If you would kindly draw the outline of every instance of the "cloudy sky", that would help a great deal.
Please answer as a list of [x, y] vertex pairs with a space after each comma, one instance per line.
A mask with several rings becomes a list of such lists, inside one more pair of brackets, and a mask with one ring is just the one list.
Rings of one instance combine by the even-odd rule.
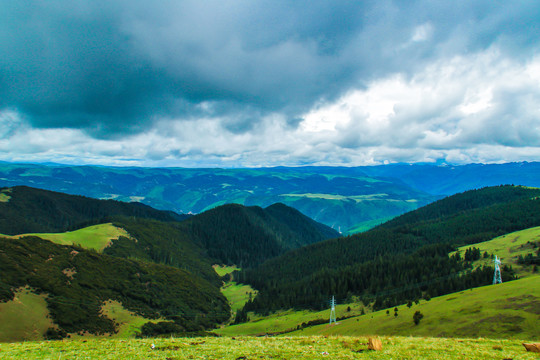
[[413, 1], [321, 1], [185, 0], [179, 1], [116, 0], [0, 1], [0, 160], [78, 164], [174, 166], [362, 165], [392, 162], [446, 162], [451, 163], [529, 161], [540, 159], [540, 2], [491, 0]]

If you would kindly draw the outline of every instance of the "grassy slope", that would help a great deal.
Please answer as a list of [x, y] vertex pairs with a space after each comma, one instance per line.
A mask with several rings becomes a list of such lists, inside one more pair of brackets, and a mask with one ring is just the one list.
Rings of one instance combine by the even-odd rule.
[[15, 293], [15, 297], [12, 301], [0, 303], [0, 342], [6, 342], [26, 340], [41, 340], [46, 330], [50, 327], [54, 326], [52, 320], [48, 317], [49, 313], [45, 299], [45, 295], [38, 295], [31, 293], [29, 288], [21, 288]]
[[[403, 305], [398, 307], [398, 317], [394, 316], [393, 309], [388, 316], [385, 310], [342, 321], [337, 325], [322, 325], [304, 329], [292, 334], [302, 334], [309, 335], [320, 334], [363, 335], [375, 334], [412, 336], [469, 337], [514, 338], [536, 340], [540, 330], [540, 276], [532, 276], [527, 278], [501, 284], [482, 287], [444, 296], [415, 304], [410, 309]], [[413, 315], [416, 311], [420, 311], [424, 316], [419, 325], [415, 326], [412, 319]]]
[[[0, 342], [9, 342], [35, 340], [42, 340], [47, 329], [51, 327], [56, 327], [49, 316], [45, 295], [37, 295], [33, 293], [27, 288], [23, 288], [17, 292], [14, 300], [2, 303], [0, 303]], [[155, 319], [148, 319], [134, 313], [125, 309], [122, 304], [116, 301], [108, 300], [102, 307], [102, 314], [112, 320], [117, 324], [117, 333], [109, 335], [115, 338], [133, 338], [140, 330], [143, 325], [150, 321], [158, 321]], [[95, 337], [95, 335], [86, 334], [82, 336], [75, 334], [71, 334], [70, 337], [81, 338], [79, 337]]]
[[7, 203], [11, 199], [10, 192], [11, 194], [11, 189], [9, 188], [7, 188], [0, 191], [0, 202]]
[[111, 244], [111, 241], [117, 239], [121, 236], [130, 238], [130, 235], [123, 229], [115, 226], [111, 223], [107, 223], [88, 227], [74, 231], [61, 233], [36, 233], [11, 236], [1, 235], [10, 238], [19, 238], [27, 236], [35, 236], [52, 242], [61, 245], [76, 245], [88, 249], [93, 249], [101, 253], [105, 248]]
[[[404, 337], [382, 337], [383, 351], [367, 351], [367, 338], [333, 336], [331, 337], [305, 337], [255, 338], [251, 337], [223, 338], [170, 338], [131, 340], [91, 339], [84, 341], [27, 342], [14, 344], [0, 344], [0, 353], [5, 360], [20, 359], [67, 359], [76, 358], [99, 359], [122, 359], [127, 360], [155, 358], [160, 359], [311, 359], [321, 358], [344, 359], [360, 358], [365, 359], [431, 359], [538, 359], [538, 354], [526, 352], [520, 341], [512, 340], [420, 338]], [[154, 343], [155, 349], [150, 348]]]
[[[318, 319], [329, 319], [329, 310], [320, 311], [318, 312], [305, 310], [299, 311], [288, 310], [290, 311], [279, 312], [266, 317], [253, 317], [253, 321], [237, 325], [233, 325], [213, 331], [224, 336], [251, 335], [257, 335], [269, 333], [274, 333], [293, 330], [302, 323]], [[336, 317], [359, 315], [361, 311], [362, 305], [356, 302], [355, 304], [336, 305]], [[348, 312], [346, 311], [350, 305], [352, 311]]]
[[140, 333], [141, 327], [148, 322], [152, 321], [156, 322], [156, 319], [148, 319], [127, 310], [117, 301], [108, 300], [102, 307], [102, 311], [103, 315], [111, 319], [117, 323], [117, 333], [112, 336], [116, 338], [131, 338]]
[[[534, 340], [540, 332], [540, 286], [540, 276], [532, 276], [527, 278], [497, 285], [478, 288], [444, 296], [415, 304], [410, 309], [404, 305], [398, 306], [398, 316], [394, 317], [394, 309], [387, 315], [385, 310], [343, 320], [336, 325], [323, 324], [292, 332], [286, 335], [338, 335], [357, 336], [376, 335], [467, 337], [518, 338]], [[291, 311], [274, 315], [260, 320], [232, 326], [217, 330], [219, 334], [227, 336], [260, 334], [291, 330], [303, 322], [316, 319], [329, 319], [330, 310], [320, 312], [298, 311]], [[337, 317], [360, 313], [359, 304], [351, 304], [351, 313], [346, 312], [347, 305], [337, 305], [336, 310]], [[425, 315], [419, 325], [415, 326], [411, 318], [416, 310]]]
[[[482, 254], [486, 251], [490, 254], [498, 255], [501, 259], [503, 264], [511, 265], [519, 277], [523, 277], [531, 275], [531, 270], [532, 266], [525, 266], [517, 263], [517, 259], [521, 254], [524, 258], [528, 254], [538, 249], [532, 247], [532, 243], [540, 244], [540, 226], [504, 235], [488, 241], [469, 246], [460, 247], [459, 250], [463, 256], [467, 248], [474, 247], [479, 248]], [[474, 266], [488, 265], [492, 266], [492, 258], [482, 259], [474, 262]]]
[[[448, 295], [415, 305], [410, 309], [403, 305], [398, 307], [398, 317], [394, 317], [394, 310], [388, 316], [385, 310], [359, 317], [342, 321], [340, 325], [330, 327], [323, 325], [306, 329], [293, 333], [306, 335], [321, 334], [363, 335], [369, 334], [437, 336], [468, 337], [474, 336], [534, 338], [540, 331], [540, 275], [530, 273], [532, 266], [526, 267], [516, 264], [517, 256], [529, 253], [532, 249], [528, 242], [538, 241], [540, 237], [540, 226], [501, 236], [486, 242], [475, 244], [482, 252], [487, 251], [498, 255], [515, 269], [517, 274], [524, 279], [506, 283], [495, 287], [489, 286]], [[269, 317], [238, 325], [227, 327], [216, 331], [224, 336], [247, 335], [285, 331], [296, 328], [301, 323], [316, 319], [329, 319], [329, 310], [319, 312], [303, 311], [290, 311], [278, 313]], [[359, 314], [360, 308], [358, 304], [351, 304], [351, 313], [344, 312], [348, 305], [337, 305], [336, 310], [337, 317]], [[418, 327], [413, 326], [412, 316], [417, 309], [426, 316]], [[481, 259], [473, 265], [478, 266], [491, 263], [492, 259]], [[463, 253], [470, 245], [458, 249]]]
[[[234, 281], [226, 281], [221, 288], [222, 293], [227, 299], [231, 307], [233, 314], [244, 306], [249, 299], [249, 293], [252, 293], [252, 296], [256, 295], [257, 291], [252, 288], [251, 286], [242, 284], [238, 284]], [[213, 267], [217, 274], [222, 277], [235, 271], [241, 269], [236, 266], [213, 265]]]

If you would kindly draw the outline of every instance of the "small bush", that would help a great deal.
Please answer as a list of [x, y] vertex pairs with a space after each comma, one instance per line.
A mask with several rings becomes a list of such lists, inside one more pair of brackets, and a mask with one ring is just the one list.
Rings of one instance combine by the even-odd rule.
[[416, 326], [417, 325], [418, 325], [420, 321], [424, 316], [420, 311], [416, 311], [413, 316], [413, 320]]

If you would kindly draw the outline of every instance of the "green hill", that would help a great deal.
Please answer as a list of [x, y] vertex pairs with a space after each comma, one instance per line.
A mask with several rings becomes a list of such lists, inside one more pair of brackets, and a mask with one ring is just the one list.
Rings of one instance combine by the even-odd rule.
[[[540, 291], [537, 285], [540, 280], [540, 276], [535, 276], [496, 285], [491, 285], [458, 292], [413, 303], [410, 308], [404, 304], [382, 310], [359, 315], [362, 305], [357, 303], [339, 304], [336, 308], [337, 317], [348, 317], [329, 326], [330, 308], [320, 311], [287, 311], [241, 324], [221, 328], [215, 331], [223, 336], [257, 335], [269, 333], [283, 333], [288, 336], [332, 335], [353, 336], [425, 336], [463, 338], [476, 338], [480, 337], [535, 340], [540, 330], [540, 324], [538, 320], [540, 304]], [[413, 321], [413, 314], [419, 310], [423, 317], [417, 326]], [[309, 326], [310, 322], [315, 324], [320, 321], [323, 324]]]
[[252, 267], [268, 259], [279, 255], [287, 251], [330, 238], [338, 237], [339, 233], [334, 230], [307, 217], [296, 210], [281, 204], [275, 204], [265, 209], [258, 207], [247, 207], [235, 204], [230, 204], [218, 207], [192, 217], [181, 223], [181, 227], [188, 233], [194, 241], [200, 244], [207, 250], [208, 254], [215, 262], [227, 265], [237, 265], [241, 267]]
[[[539, 314], [540, 304], [540, 276], [534, 276], [501, 284], [485, 286], [422, 301], [418, 304], [413, 304], [410, 308], [405, 305], [400, 305], [396, 307], [398, 311], [390, 310], [389, 314], [384, 310], [340, 321], [335, 325], [325, 324], [307, 328], [289, 335], [349, 335], [353, 336], [372, 335], [427, 336], [461, 338], [474, 338], [479, 337], [536, 340], [540, 330]], [[413, 324], [413, 316], [416, 311], [420, 312], [423, 316], [418, 325]]]
[[[353, 296], [365, 297], [367, 302], [375, 299], [375, 308], [384, 308], [417, 298], [437, 296], [472, 287], [488, 284], [492, 278], [489, 268], [471, 268], [469, 263], [455, 257], [448, 257], [447, 253], [458, 246], [482, 242], [507, 233], [540, 225], [540, 189], [511, 186], [502, 186], [471, 191], [449, 197], [410, 213], [401, 216], [367, 232], [344, 238], [329, 240], [291, 251], [279, 257], [267, 261], [255, 269], [240, 272], [237, 277], [239, 281], [247, 283], [259, 290], [259, 295], [253, 302], [246, 305], [246, 310], [267, 311], [274, 309], [303, 308], [320, 309], [332, 294], [344, 299]], [[399, 288], [401, 284], [418, 283], [424, 284], [416, 288], [405, 288], [398, 292], [388, 293], [389, 289]], [[513, 275], [509, 268], [505, 273], [509, 280]], [[437, 279], [446, 278], [442, 285]]]
[[[94, 333], [135, 332], [124, 328], [133, 323], [139, 328], [151, 318], [170, 321], [156, 325], [146, 324], [141, 331], [154, 335], [172, 332], [197, 331], [210, 328], [229, 319], [231, 312], [227, 301], [219, 292], [223, 282], [213, 269], [212, 264], [251, 265], [282, 253], [289, 249], [338, 235], [335, 231], [306, 217], [295, 210], [280, 204], [265, 209], [238, 205], [226, 205], [182, 221], [177, 221], [174, 214], [153, 209], [141, 204], [98, 200], [24, 187], [2, 189], [4, 195], [0, 216], [0, 232], [7, 233], [20, 229], [19, 235], [6, 235], [0, 239], [0, 273], [0, 306], [14, 317], [22, 308], [14, 305], [14, 296], [25, 299], [35, 309], [41, 321], [18, 314], [27, 320], [16, 329], [0, 327], [0, 333], [4, 339], [25, 338], [32, 327], [24, 324], [45, 324], [37, 332], [39, 339], [43, 334], [44, 326], [50, 334], [77, 333]], [[78, 230], [63, 232], [31, 232], [36, 229], [65, 229], [76, 226]], [[21, 293], [24, 287], [30, 287], [31, 294]], [[45, 310], [36, 305], [46, 302]], [[110, 314], [106, 317], [100, 316], [100, 312]], [[94, 223], [98, 224], [85, 227], [80, 226]], [[47, 316], [54, 320], [51, 326]]]
[[[112, 333], [117, 331], [116, 325], [111, 319], [101, 316], [101, 308], [106, 301], [113, 300], [122, 304], [126, 309], [150, 319], [163, 318], [173, 320], [184, 331], [196, 331], [213, 326], [230, 318], [229, 306], [217, 287], [205, 280], [189, 272], [172, 267], [145, 262], [140, 262], [104, 255], [77, 247], [60, 245], [34, 237], [27, 237], [19, 239], [10, 239], [0, 238], [0, 271], [2, 275], [0, 282], [0, 300], [4, 302], [12, 300], [17, 289], [28, 286], [37, 294], [44, 294], [48, 310], [58, 330], [49, 329], [53, 333], [82, 333], [87, 332], [97, 334]], [[24, 318], [25, 313], [19, 315]]]
[[511, 265], [516, 273], [520, 277], [525, 277], [538, 272], [538, 265], [540, 265], [540, 227], [536, 227], [527, 229], [500, 236], [492, 240], [476, 244], [473, 246], [464, 246], [459, 248], [460, 253], [464, 254], [471, 249], [478, 249], [477, 259], [474, 259], [473, 266], [478, 267], [492, 264], [493, 260], [491, 256], [485, 257], [485, 254], [497, 255], [501, 259], [503, 264]]
[[141, 218], [149, 218], [164, 221], [176, 221], [185, 218], [171, 212], [160, 211], [139, 203], [128, 203], [111, 200], [98, 200], [80, 196], [69, 195], [62, 193], [44, 190], [23, 186], [1, 189], [4, 195], [9, 193], [9, 199], [0, 202], [0, 233], [11, 235], [26, 233], [37, 233], [62, 232], [79, 228], [89, 223], [104, 223], [103, 219], [112, 216], [131, 216]]
[[115, 226], [111, 223], [106, 223], [104, 224], [94, 225], [73, 231], [58, 233], [34, 233], [15, 235], [11, 236], [7, 235], [0, 235], [9, 238], [18, 238], [31, 236], [35, 236], [62, 245], [75, 245], [87, 249], [93, 249], [101, 253], [105, 248], [111, 245], [113, 240], [118, 240], [121, 236], [128, 238], [131, 236], [123, 229]]

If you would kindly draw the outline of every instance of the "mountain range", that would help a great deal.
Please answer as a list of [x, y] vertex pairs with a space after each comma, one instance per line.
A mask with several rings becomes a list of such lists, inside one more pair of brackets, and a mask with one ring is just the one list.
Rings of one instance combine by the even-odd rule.
[[140, 168], [89, 166], [73, 166], [53, 164], [17, 164], [0, 162], [0, 186], [23, 185], [93, 198], [140, 202], [158, 209], [171, 211], [182, 214], [203, 212], [221, 205], [233, 203], [249, 206], [267, 207], [275, 203], [282, 203], [298, 210], [304, 214], [345, 234], [350, 234], [366, 230], [396, 216], [418, 208], [445, 196], [472, 189], [503, 184], [517, 184], [529, 186], [540, 186], [540, 163], [474, 164], [457, 166], [442, 164], [401, 164], [378, 166], [350, 167], [317, 167], [233, 169]]
[[[168, 211], [160, 211], [139, 203], [126, 203], [113, 200], [100, 200], [21, 186], [0, 189], [0, 235], [0, 294], [0, 302], [12, 302], [22, 289], [29, 287], [36, 295], [45, 294], [44, 316], [52, 317], [53, 321], [47, 330], [50, 337], [71, 333], [115, 333], [118, 329], [113, 320], [102, 315], [104, 304], [109, 301], [118, 302], [127, 310], [145, 318], [158, 320], [167, 328], [178, 332], [197, 331], [211, 328], [230, 318], [229, 304], [220, 292], [222, 281], [211, 266], [215, 264], [239, 264], [251, 266], [295, 248], [338, 236], [337, 232], [282, 204], [275, 204], [265, 209], [238, 205], [221, 206], [204, 213], [186, 218]], [[104, 238], [98, 230], [104, 228], [118, 234]], [[96, 240], [105, 245], [95, 247]]]
[[[2, 321], [0, 339], [31, 339], [30, 335], [52, 339], [79, 334], [113, 334], [119, 331], [124, 317], [136, 317], [140, 335], [153, 335], [207, 331], [232, 319], [230, 305], [219, 290], [224, 280], [213, 269], [214, 264], [243, 267], [226, 277], [251, 286], [258, 291], [236, 314], [235, 323], [246, 322], [248, 313], [266, 314], [285, 309], [321, 309], [328, 306], [328, 300], [333, 294], [340, 303], [359, 302], [373, 311], [489, 284], [493, 278], [493, 268], [485, 265], [474, 267], [471, 263], [481, 258], [488, 260], [494, 253], [480, 253], [475, 244], [515, 231], [540, 226], [540, 189], [508, 185], [468, 191], [447, 197], [402, 215], [363, 233], [342, 237], [334, 230], [307, 217], [291, 207], [278, 203], [265, 208], [235, 204], [222, 205], [197, 215], [183, 217], [169, 211], [160, 211], [143, 204], [95, 199], [22, 186], [0, 188], [0, 234], [0, 294], [0, 315], [22, 319], [20, 332], [5, 327], [8, 321]], [[536, 266], [540, 242], [533, 240], [522, 245], [524, 266]], [[503, 282], [517, 278], [512, 267], [504, 264]], [[458, 246], [468, 246], [464, 254], [454, 252]], [[532, 289], [531, 300], [536, 303], [537, 295]], [[26, 324], [45, 324], [37, 329]]]

